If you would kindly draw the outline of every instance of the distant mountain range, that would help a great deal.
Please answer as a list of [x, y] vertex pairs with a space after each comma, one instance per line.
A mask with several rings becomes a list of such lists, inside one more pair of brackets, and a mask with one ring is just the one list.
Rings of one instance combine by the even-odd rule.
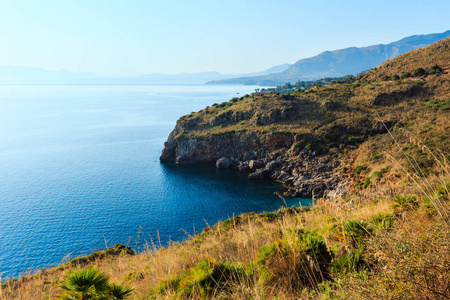
[[325, 51], [314, 57], [302, 59], [291, 65], [285, 70], [274, 74], [255, 76], [246, 76], [212, 81], [207, 83], [216, 84], [236, 84], [259, 85], [281, 85], [287, 82], [295, 82], [303, 80], [314, 80], [329, 77], [341, 77], [347, 75], [355, 75], [363, 71], [371, 69], [392, 58], [415, 49], [427, 46], [435, 42], [450, 36], [450, 30], [441, 33], [424, 35], [414, 35], [386, 45], [382, 44], [359, 48], [355, 47], [331, 51]]
[[288, 68], [291, 64], [285, 64], [276, 66], [261, 72], [242, 74], [223, 74], [216, 72], [182, 73], [172, 75], [166, 74], [148, 74], [136, 76], [122, 77], [104, 77], [91, 73], [74, 73], [63, 69], [59, 71], [51, 71], [36, 67], [20, 66], [0, 66], [0, 84], [94, 84], [134, 84], [138, 85], [153, 84], [203, 84], [208, 81], [247, 76], [262, 76], [283, 71]]
[[314, 57], [302, 59], [293, 64], [284, 64], [273, 67], [261, 72], [242, 74], [223, 74], [216, 72], [182, 73], [172, 75], [164, 74], [148, 74], [136, 76], [120, 77], [104, 77], [91, 73], [75, 73], [63, 69], [59, 71], [50, 71], [35, 67], [19, 66], [0, 66], [0, 84], [127, 84], [135, 85], [158, 84], [201, 84], [205, 83], [214, 84], [239, 84], [268, 86], [281, 85], [287, 82], [308, 81], [329, 77], [341, 77], [347, 75], [354, 75], [375, 67], [386, 61], [411, 50], [424, 47], [450, 36], [450, 30], [441, 33], [424, 35], [414, 35], [386, 45], [382, 44], [359, 48], [355, 47], [331, 51], [326, 51]]
[[51, 71], [40, 68], [25, 66], [0, 66], [0, 84], [43, 84], [52, 83], [56, 84], [63, 83], [80, 83], [94, 81], [101, 77], [91, 73], [74, 73], [63, 69], [59, 71]]

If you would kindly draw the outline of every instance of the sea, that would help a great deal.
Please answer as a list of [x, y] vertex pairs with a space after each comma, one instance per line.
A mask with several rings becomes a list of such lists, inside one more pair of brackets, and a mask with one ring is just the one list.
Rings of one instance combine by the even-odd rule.
[[158, 247], [181, 241], [201, 232], [203, 228], [244, 212], [274, 211], [284, 206], [311, 205], [311, 199], [297, 198], [282, 199], [275, 194], [282, 191], [280, 185], [270, 181], [251, 181], [244, 175], [232, 170], [219, 170], [211, 165], [191, 165], [163, 164], [158, 160], [165, 141], [179, 117], [202, 108], [253, 92], [256, 86], [165, 85], [128, 86], [124, 85], [2, 85], [0, 90], [0, 276], [3, 281], [45, 268], [53, 267], [71, 259], [121, 243], [129, 246], [137, 251], [148, 245]]

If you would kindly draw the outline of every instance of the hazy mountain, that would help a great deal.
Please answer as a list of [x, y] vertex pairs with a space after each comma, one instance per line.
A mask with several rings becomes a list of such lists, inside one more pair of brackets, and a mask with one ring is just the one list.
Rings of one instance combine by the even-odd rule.
[[240, 74], [222, 74], [218, 72], [205, 72], [193, 73], [165, 74], [153, 73], [155, 74], [147, 74], [133, 77], [121, 78], [115, 78], [114, 81], [117, 82], [126, 82], [138, 84], [184, 84], [200, 84], [204, 83], [208, 81], [219, 80], [230, 78], [237, 78], [245, 76], [247, 77], [254, 76], [267, 75], [284, 71], [291, 65], [289, 64], [281, 64], [283, 65], [278, 65], [263, 71], [259, 72]]
[[287, 64], [283, 64], [272, 67], [264, 71], [260, 72], [244, 74], [238, 74], [235, 76], [241, 77], [244, 75], [248, 77], [249, 76], [256, 76], [273, 74], [282, 72], [288, 69], [291, 65], [292, 64], [285, 63]]
[[222, 80], [217, 80], [209, 83], [220, 84], [247, 84], [270, 85], [280, 85], [289, 82], [295, 82], [301, 80], [313, 80], [328, 77], [340, 77], [346, 75], [355, 75], [363, 71], [376, 67], [385, 61], [412, 50], [424, 47], [430, 44], [450, 36], [450, 30], [442, 33], [423, 35], [414, 35], [386, 45], [380, 44], [361, 48], [355, 47], [331, 51], [325, 51], [316, 56], [300, 60], [290, 66], [285, 70], [276, 74], [252, 77], [247, 76], [238, 78]]
[[247, 76], [266, 75], [283, 71], [288, 68], [291, 64], [285, 64], [276, 66], [261, 72], [242, 74], [223, 74], [216, 72], [182, 73], [176, 74], [159, 74], [157, 73], [134, 76], [118, 77], [103, 77], [90, 73], [74, 73], [63, 69], [59, 71], [51, 71], [36, 67], [18, 66], [0, 66], [0, 84], [140, 84], [202, 84], [208, 81]]
[[182, 73], [173, 75], [163, 74], [149, 74], [136, 76], [120, 77], [104, 77], [89, 73], [78, 73], [70, 72], [66, 70], [54, 71], [45, 70], [40, 68], [23, 66], [0, 66], [0, 84], [160, 84], [183, 83], [204, 83], [205, 81], [219, 79], [227, 78], [234, 75], [224, 75], [217, 72], [187, 73]]
[[75, 84], [80, 83], [87, 83], [100, 77], [91, 73], [75, 73], [62, 69], [58, 71], [51, 71], [40, 68], [24, 66], [0, 66], [0, 84], [61, 84], [70, 82]]
[[207, 78], [222, 79], [228, 75], [221, 74], [217, 72], [200, 72], [198, 73], [190, 73], [168, 74], [161, 74], [157, 73], [140, 75], [139, 76], [124, 78], [116, 78], [117, 82], [125, 82], [139, 84], [190, 84], [203, 83], [209, 79]]

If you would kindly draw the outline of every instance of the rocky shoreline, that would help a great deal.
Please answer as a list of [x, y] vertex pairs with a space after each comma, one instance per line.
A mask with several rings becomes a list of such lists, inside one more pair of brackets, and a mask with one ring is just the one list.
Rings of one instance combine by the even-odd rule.
[[[305, 149], [298, 149], [297, 136], [290, 133], [233, 132], [223, 133], [200, 138], [187, 138], [178, 136], [183, 132], [189, 129], [189, 124], [178, 121], [176, 126], [165, 143], [160, 159], [163, 162], [188, 163], [208, 163], [213, 164], [220, 169], [234, 169], [240, 172], [248, 174], [249, 179], [270, 179], [275, 180], [283, 184], [286, 196], [306, 197], [331, 199], [344, 193], [347, 185], [338, 171], [342, 162], [327, 155], [318, 156], [313, 151]], [[293, 155], [296, 159], [288, 159]]]
[[240, 161], [233, 161], [226, 157], [222, 157], [216, 161], [216, 168], [233, 168], [243, 173], [247, 173], [249, 178], [254, 180], [261, 179], [272, 179], [282, 183], [286, 190], [284, 194], [287, 196], [321, 198], [331, 198], [334, 194], [339, 193], [338, 189], [342, 189], [342, 179], [336, 170], [341, 164], [338, 160], [331, 161], [326, 157], [310, 157], [297, 162], [280, 159], [272, 160], [269, 158]]

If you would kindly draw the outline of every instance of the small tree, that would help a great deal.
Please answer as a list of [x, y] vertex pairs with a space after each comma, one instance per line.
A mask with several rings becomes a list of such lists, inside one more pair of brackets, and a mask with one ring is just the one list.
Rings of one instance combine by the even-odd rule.
[[442, 68], [436, 64], [431, 68], [436, 72], [434, 73], [441, 73], [442, 72]]
[[402, 72], [400, 76], [401, 79], [403, 79], [411, 77], [411, 73], [409, 72]]
[[422, 68], [418, 68], [414, 70], [412, 74], [415, 78], [416, 77], [422, 76], [426, 74], [425, 70]]

